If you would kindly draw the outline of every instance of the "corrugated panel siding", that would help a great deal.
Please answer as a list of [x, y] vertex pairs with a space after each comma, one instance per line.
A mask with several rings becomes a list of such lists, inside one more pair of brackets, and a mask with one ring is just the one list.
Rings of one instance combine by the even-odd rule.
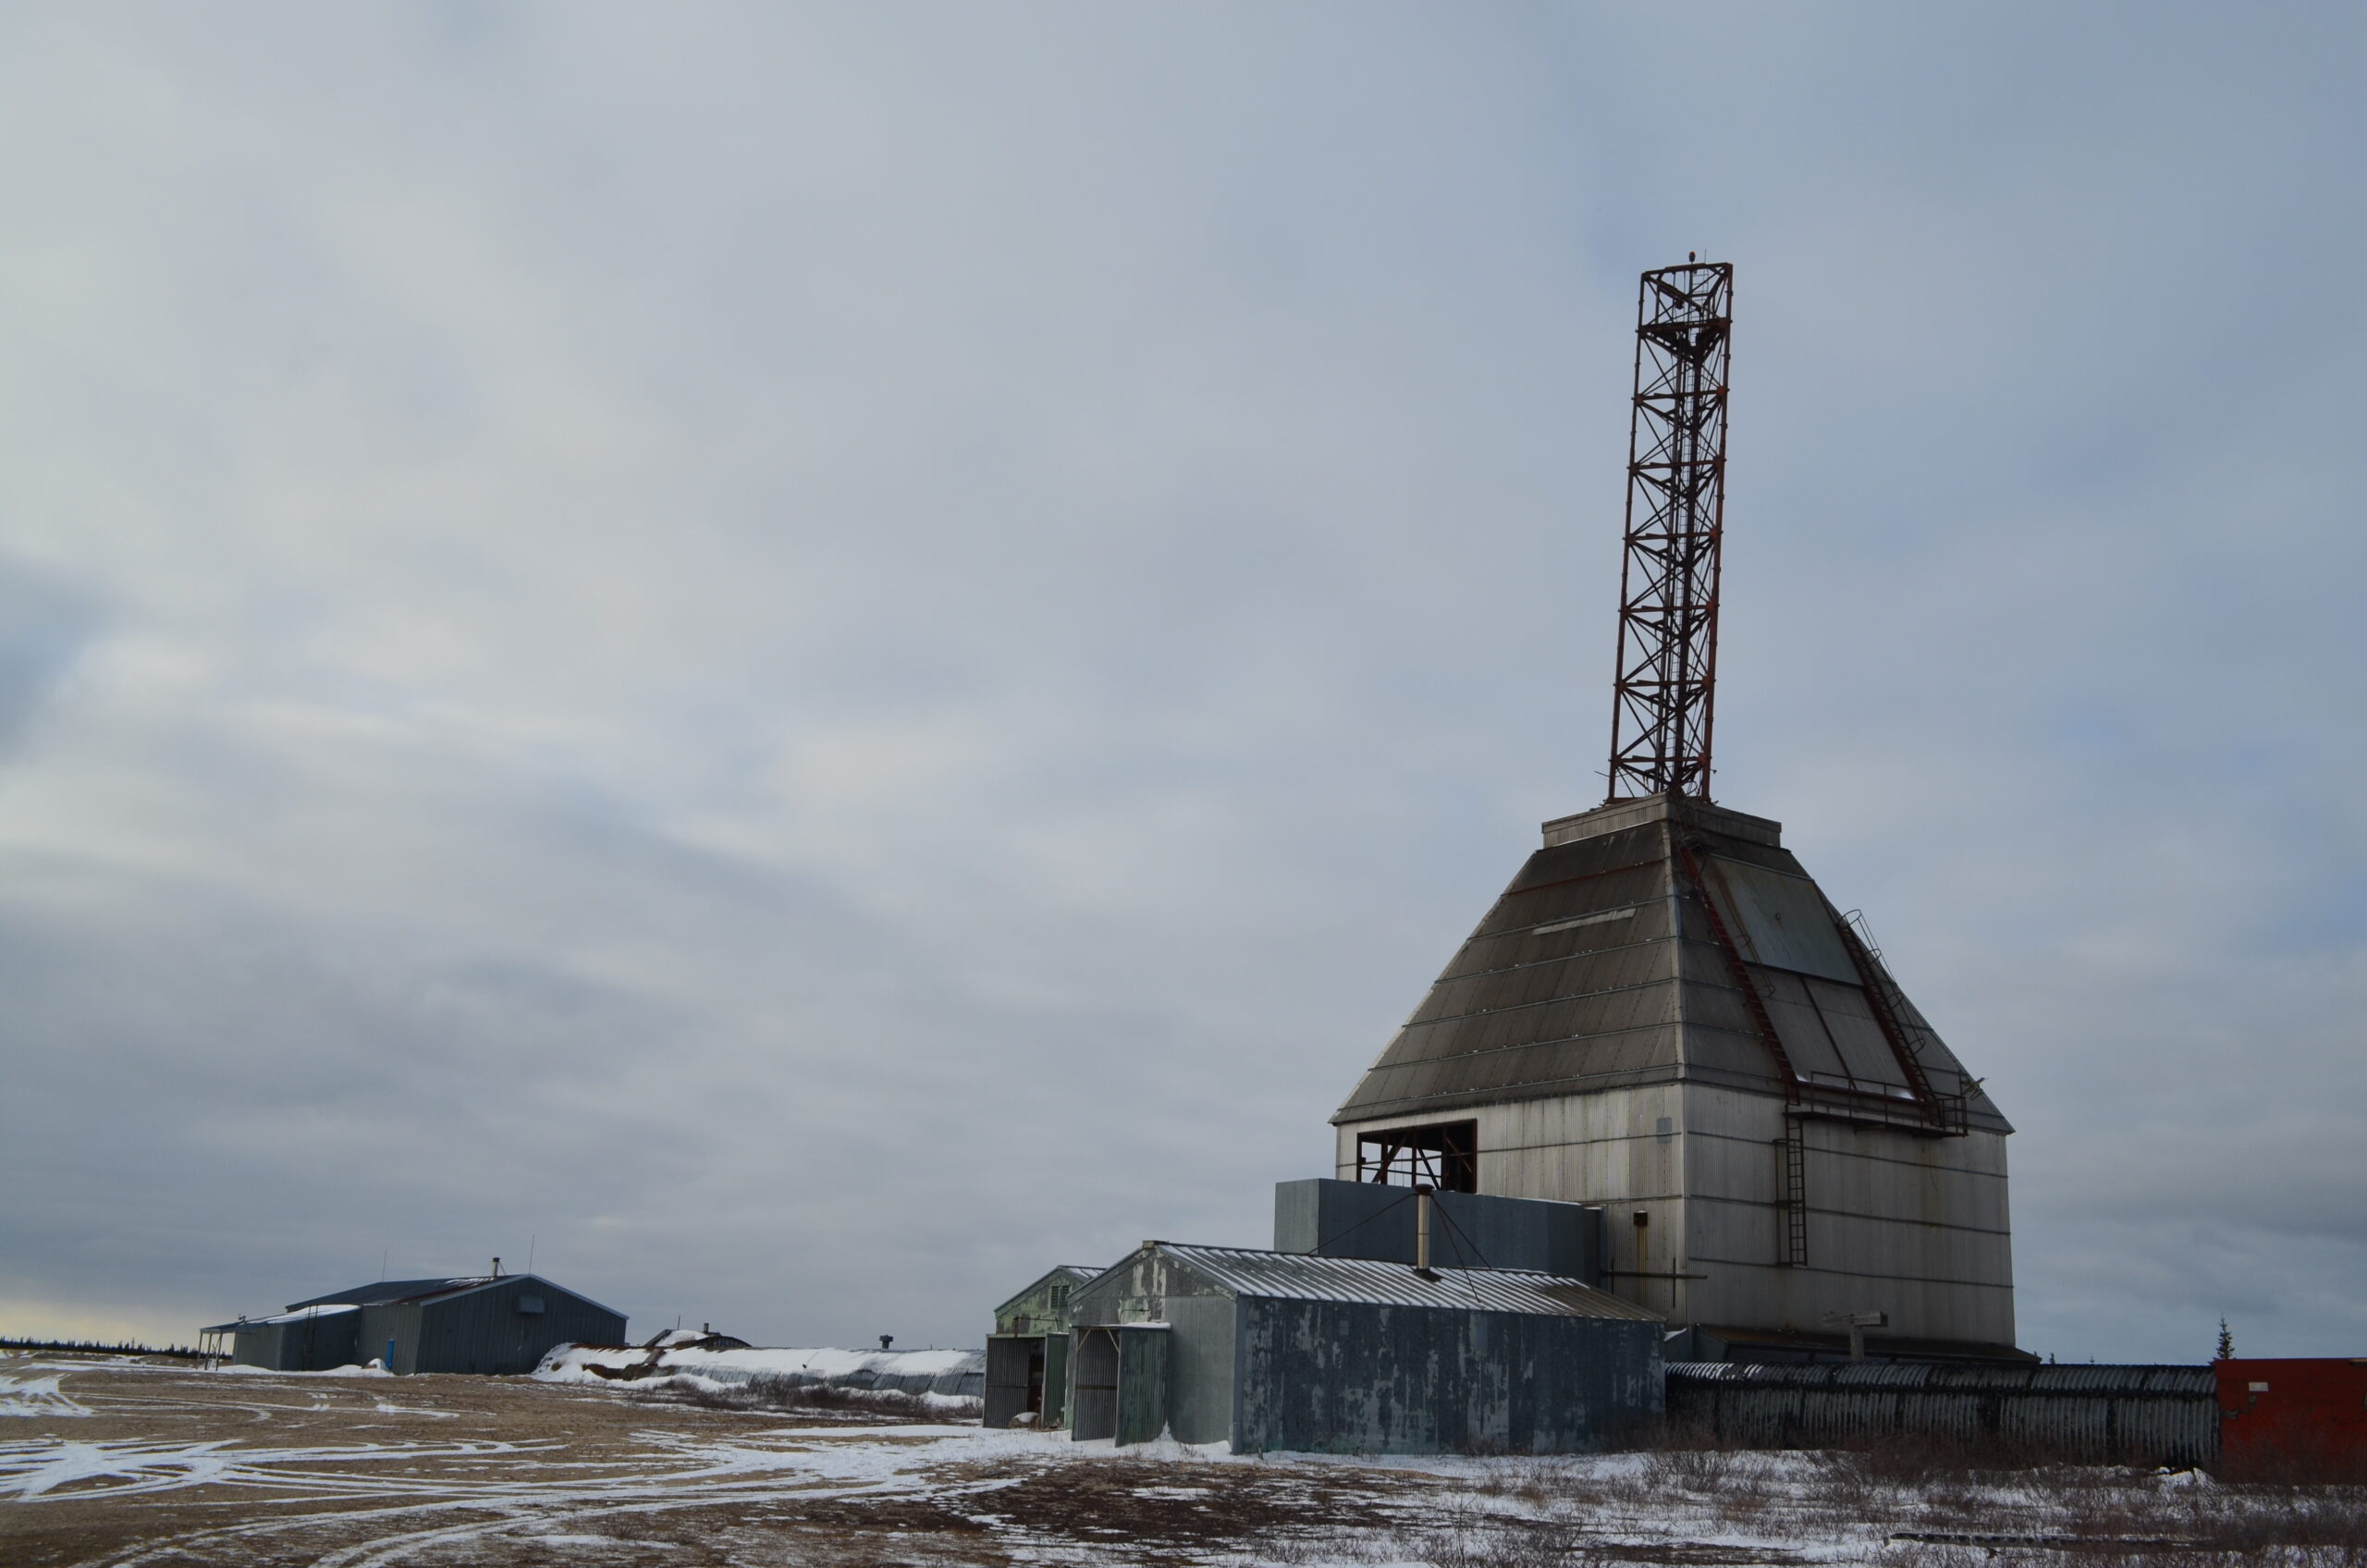
[[990, 1337], [987, 1346], [982, 1426], [990, 1429], [1007, 1428], [1014, 1417], [1029, 1410], [1033, 1386], [1031, 1373], [1035, 1357], [1043, 1354], [1047, 1339], [1036, 1335], [1021, 1336], [1000, 1335]]
[[1445, 1311], [1322, 1301], [1243, 1300], [1233, 1452], [1571, 1452], [1609, 1447], [1661, 1407], [1660, 1326], [1627, 1319]]
[[283, 1325], [257, 1325], [238, 1329], [233, 1335], [232, 1360], [233, 1364], [272, 1370], [295, 1369], [283, 1366], [284, 1342]]
[[[1732, 960], [1713, 948], [1700, 896], [1666, 853], [1670, 825], [1657, 821], [1544, 849], [1530, 856], [1334, 1117], [1339, 1123], [1464, 1110], [1472, 1106], [1618, 1087], [1707, 1072], [1735, 1084], [1776, 1084], [1775, 1066], [1735, 986]], [[1687, 807], [1696, 858], [1720, 863], [1719, 879], [1737, 892], [1725, 924], [1761, 958], [1783, 967], [1753, 971], [1788, 1050], [1819, 1083], [1904, 1089], [1905, 1080], [1862, 993], [1819, 889], [1790, 852], [1719, 830], [1732, 814]], [[1962, 1086], [1962, 1068], [1935, 1035], [1922, 1041], [1926, 1071], [1944, 1093]], [[1971, 1107], [1975, 1125], [2009, 1131], [1993, 1108], [1977, 1095]], [[1816, 976], [1814, 998], [1830, 1015], [1820, 1021], [1798, 970]], [[1671, 928], [1670, 879], [1684, 888]]]
[[[419, 1305], [415, 1347], [410, 1347], [408, 1371], [516, 1375], [531, 1372], [549, 1350], [560, 1342], [615, 1344], [624, 1340], [627, 1319], [537, 1277], [511, 1276], [484, 1287]], [[536, 1315], [520, 1311], [521, 1299], [540, 1298], [544, 1310]]]
[[1947, 1365], [1759, 1366], [1680, 1362], [1666, 1368], [1666, 1404], [1670, 1418], [1699, 1424], [1725, 1441], [1760, 1447], [1799, 1446], [1909, 1434], [1928, 1434], [1963, 1440], [2001, 1439], [2062, 1457], [2101, 1463], [2211, 1464], [2218, 1457], [2219, 1413], [2212, 1370], [2208, 1366], [1970, 1366]]
[[1385, 1113], [1456, 1096], [1515, 1094], [1583, 1078], [1675, 1069], [1673, 998], [1676, 972], [1671, 949], [1662, 828], [1650, 826], [1534, 853], [1443, 972], [1343, 1109]]
[[1166, 1431], [1168, 1423], [1169, 1362], [1172, 1332], [1166, 1325], [1122, 1325], [1115, 1330], [1118, 1349], [1118, 1375], [1114, 1447], [1155, 1441]]

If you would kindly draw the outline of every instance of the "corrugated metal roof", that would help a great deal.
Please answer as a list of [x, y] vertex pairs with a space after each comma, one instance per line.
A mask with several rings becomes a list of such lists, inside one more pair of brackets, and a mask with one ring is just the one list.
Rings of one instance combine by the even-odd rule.
[[[1694, 894], [1672, 911], [1666, 888], [1693, 881], [1668, 851], [1670, 827], [1656, 820], [1545, 849], [1532, 854], [1332, 1119], [1344, 1123], [1674, 1079], [1704, 1070], [1779, 1088], [1781, 1080]], [[1808, 1083], [1904, 1099], [1907, 1086], [1813, 883], [1788, 851], [1720, 831], [1733, 814], [1698, 802], [1677, 802], [1683, 827], [1729, 889], [1740, 888], [1729, 923], [1780, 969], [1748, 965], [1784, 1046]], [[1968, 1074], [1934, 1034], [1920, 1041], [1923, 1072], [1944, 1096], [1968, 1087]], [[1974, 1127], [2011, 1130], [1976, 1088], [1968, 1109]]]
[[507, 1284], [527, 1278], [584, 1304], [619, 1317], [626, 1316], [538, 1275], [507, 1273], [500, 1275], [468, 1276], [422, 1280], [381, 1281], [288, 1304], [288, 1311], [327, 1304], [348, 1304], [370, 1305], [422, 1301], [459, 1294], [497, 1284]]
[[389, 1302], [410, 1300], [478, 1283], [485, 1277], [444, 1278], [380, 1281], [325, 1294], [288, 1305], [290, 1311], [312, 1305], [337, 1303], [362, 1305], [377, 1305]]
[[1156, 1249], [1233, 1293], [1266, 1299], [1324, 1300], [1360, 1304], [1659, 1321], [1662, 1316], [1573, 1280], [1536, 1271], [1474, 1268], [1438, 1268], [1434, 1280], [1425, 1280], [1407, 1265], [1376, 1260], [1159, 1243]]

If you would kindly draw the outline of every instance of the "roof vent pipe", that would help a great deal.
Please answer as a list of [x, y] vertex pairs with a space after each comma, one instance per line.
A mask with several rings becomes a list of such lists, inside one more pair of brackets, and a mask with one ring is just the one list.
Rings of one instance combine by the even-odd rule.
[[1427, 1184], [1417, 1184], [1415, 1189], [1417, 1206], [1416, 1275], [1426, 1280], [1438, 1279], [1430, 1265], [1431, 1250], [1430, 1243], [1433, 1188]]
[[501, 1261], [498, 1256], [495, 1256], [491, 1261], [491, 1274], [493, 1278], [500, 1278], [502, 1274]]

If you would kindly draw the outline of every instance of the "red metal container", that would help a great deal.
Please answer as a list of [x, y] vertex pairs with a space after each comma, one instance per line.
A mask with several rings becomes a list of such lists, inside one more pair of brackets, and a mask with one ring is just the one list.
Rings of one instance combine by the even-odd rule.
[[2230, 1478], [2367, 1480], [2367, 1358], [2349, 1359], [2222, 1360], [2214, 1363], [2221, 1415], [2221, 1468]]

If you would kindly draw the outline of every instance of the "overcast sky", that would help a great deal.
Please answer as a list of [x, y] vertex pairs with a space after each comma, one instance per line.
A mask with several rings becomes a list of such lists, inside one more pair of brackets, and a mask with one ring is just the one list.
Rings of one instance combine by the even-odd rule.
[[681, 1315], [771, 1343], [981, 1343], [992, 1304], [1053, 1262], [1107, 1263], [1143, 1236], [1264, 1245], [1273, 1181], [1327, 1170], [1330, 1114], [1538, 838], [1602, 793], [1636, 272], [1699, 251], [1738, 269], [1718, 798], [1771, 817], [1835, 900], [1865, 910], [1907, 986], [2021, 1130], [2011, 1143], [2021, 1343], [2066, 1358], [2201, 1360], [2224, 1312], [2247, 1354], [2367, 1354], [2367, 888], [2360, 12], [2347, 6], [600, 5], [6, 6], [0, 31], [0, 1330], [161, 1335], [369, 1279], [535, 1264], [655, 1330]]

